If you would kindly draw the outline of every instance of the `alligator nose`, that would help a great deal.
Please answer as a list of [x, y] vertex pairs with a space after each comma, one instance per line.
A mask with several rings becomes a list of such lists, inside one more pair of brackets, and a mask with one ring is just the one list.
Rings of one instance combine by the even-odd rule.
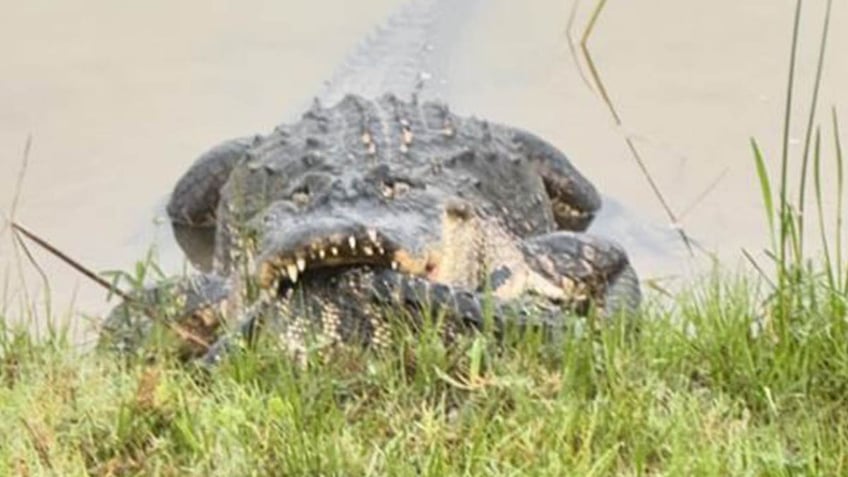
[[376, 184], [374, 180], [366, 175], [357, 175], [344, 179], [338, 179], [333, 182], [331, 189], [331, 193], [335, 199], [352, 199], [362, 197], [371, 196], [375, 194]]
[[344, 200], [352, 198], [355, 194], [357, 189], [357, 179], [347, 181], [340, 179], [336, 179], [332, 184], [330, 194], [334, 200]]

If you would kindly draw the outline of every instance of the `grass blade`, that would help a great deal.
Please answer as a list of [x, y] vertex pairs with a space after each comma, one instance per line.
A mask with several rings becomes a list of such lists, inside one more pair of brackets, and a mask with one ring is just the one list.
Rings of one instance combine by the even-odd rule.
[[842, 230], [843, 220], [844, 180], [843, 157], [840, 139], [840, 133], [836, 108], [832, 108], [832, 123], [835, 146], [835, 152], [837, 172], [837, 192], [836, 221], [836, 262], [838, 267], [837, 274], [837, 279], [840, 283], [844, 283], [842, 289], [843, 293], [848, 292], [848, 273], [846, 273], [845, 282], [842, 279], [843, 264], [842, 257]]
[[[786, 265], [788, 236], [790, 225], [787, 221], [790, 216], [788, 212], [788, 172], [790, 132], [793, 98], [797, 51], [802, 1], [797, 0], [794, 18], [793, 32], [790, 50], [790, 61], [787, 86], [782, 141], [780, 188], [780, 246], [777, 251], [779, 256], [780, 267], [784, 269]], [[779, 281], [782, 285], [782, 276]]]
[[821, 172], [821, 130], [817, 126], [815, 138], [813, 164], [814, 168], [815, 192], [817, 215], [821, 242], [823, 249], [825, 264], [825, 271], [830, 289], [835, 289], [837, 283], [831, 258], [827, 236], [827, 229], [824, 218], [822, 193]]
[[581, 79], [590, 90], [593, 90], [593, 87], [586, 75], [579, 60], [577, 49], [573, 34], [574, 24], [580, 2], [579, 0], [575, 0], [572, 4], [566, 28], [566, 36], [570, 53], [575, 66]]
[[[11, 225], [15, 232], [21, 234], [34, 242], [52, 254], [71, 267], [111, 293], [117, 294], [122, 298], [126, 300], [131, 299], [129, 295], [120, 290], [113, 288], [111, 284], [86, 267], [81, 264], [20, 224], [13, 221]], [[27, 252], [28, 256], [32, 256]]]
[[757, 173], [760, 185], [760, 189], [763, 199], [763, 204], [767, 218], [772, 250], [776, 250], [775, 221], [775, 216], [772, 189], [767, 170], [767, 167], [761, 151], [755, 139], [751, 137], [750, 141], [754, 156]]
[[806, 187], [807, 172], [811, 137], [813, 131], [819, 93], [821, 82], [828, 37], [832, 0], [828, 0], [824, 19], [815, 79], [813, 89], [812, 97], [810, 103], [810, 110], [806, 129], [800, 176], [799, 200], [799, 234], [800, 248], [803, 249], [804, 232], [803, 227], [803, 221], [805, 209]]

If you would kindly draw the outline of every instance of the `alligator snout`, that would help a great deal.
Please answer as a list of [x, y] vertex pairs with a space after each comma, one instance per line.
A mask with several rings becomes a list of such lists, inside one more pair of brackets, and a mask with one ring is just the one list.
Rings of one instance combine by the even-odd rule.
[[470, 214], [470, 208], [452, 202], [444, 207], [419, 212], [410, 202], [398, 207], [341, 208], [332, 211], [322, 210], [318, 213], [291, 213], [286, 209], [277, 215], [273, 209], [266, 214], [260, 250], [258, 276], [262, 286], [271, 287], [277, 284], [293, 284], [312, 271], [367, 266], [373, 268], [395, 270], [405, 274], [425, 277], [438, 269], [440, 253], [445, 241], [443, 231], [446, 221], [462, 221], [462, 214]]

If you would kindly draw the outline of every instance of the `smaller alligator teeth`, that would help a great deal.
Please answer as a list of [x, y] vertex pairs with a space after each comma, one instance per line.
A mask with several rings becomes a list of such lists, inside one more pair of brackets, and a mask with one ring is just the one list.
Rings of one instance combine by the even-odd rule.
[[333, 256], [337, 256], [339, 255], [339, 251], [337, 247], [333, 246], [335, 247], [331, 247], [331, 253]]
[[324, 249], [320, 249], [318, 252], [318, 257], [322, 260], [326, 257], [326, 253]]
[[288, 276], [292, 283], [296, 283], [298, 278], [298, 270], [295, 264], [290, 264], [286, 266], [286, 269]]
[[306, 266], [306, 262], [304, 258], [298, 258], [296, 259], [296, 263], [297, 269], [301, 272], [305, 271]]
[[378, 245], [377, 250], [378, 254], [381, 255], [385, 255], [385, 249], [379, 246]]
[[374, 250], [369, 246], [363, 246], [363, 251], [367, 256], [371, 256], [374, 254]]
[[399, 266], [398, 262], [394, 261], [391, 262], [391, 267], [393, 270], [397, 270], [399, 267]]
[[377, 233], [375, 229], [368, 229], [366, 233], [367, 233], [368, 237], [371, 241], [372, 242], [376, 244], [377, 242]]
[[354, 236], [350, 236], [348, 239], [348, 242], [351, 249], [354, 250], [356, 249], [356, 240]]

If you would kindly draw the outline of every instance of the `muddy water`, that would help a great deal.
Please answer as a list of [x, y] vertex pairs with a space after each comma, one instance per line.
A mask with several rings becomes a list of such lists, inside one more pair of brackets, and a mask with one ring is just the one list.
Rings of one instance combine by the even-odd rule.
[[[333, 74], [356, 42], [401, 3], [395, 0], [301, 2], [151, 1], [131, 5], [102, 0], [79, 3], [36, 0], [4, 3], [0, 31], [0, 209], [8, 215], [26, 136], [32, 134], [32, 148], [15, 216], [95, 271], [128, 267], [155, 243], [168, 270], [178, 270], [182, 262], [166, 225], [156, 223], [173, 182], [201, 151], [223, 138], [270, 130], [276, 123], [293, 117]], [[789, 40], [794, 3], [788, 0], [712, 1], [647, 0], [609, 3], [590, 43], [595, 59], [625, 124], [618, 129], [605, 107], [581, 79], [564, 37], [571, 1], [539, 0], [521, 4], [508, 0], [485, 0], [465, 18], [451, 18], [458, 35], [450, 50], [432, 51], [439, 63], [440, 92], [457, 111], [532, 129], [562, 148], [612, 201], [597, 227], [633, 248], [634, 260], [644, 277], [680, 271], [681, 261], [656, 251], [680, 247], [670, 234], [669, 221], [625, 145], [625, 134], [633, 137], [649, 169], [685, 228], [705, 248], [734, 261], [741, 247], [759, 248], [766, 237], [747, 138], [758, 136], [770, 158], [778, 155]], [[107, 309], [104, 292], [41, 251], [32, 252], [51, 280], [54, 309], [95, 314]], [[837, 104], [846, 115], [848, 74], [848, 6], [837, 1], [821, 105]], [[0, 241], [0, 270], [7, 270], [7, 305], [45, 291], [26, 263], [23, 287], [7, 232]], [[801, 90], [806, 98], [812, 73], [820, 10], [809, 8], [802, 27]], [[799, 123], [793, 131], [793, 153], [800, 149], [803, 138]], [[581, 7], [576, 24], [585, 25], [589, 5]]]

